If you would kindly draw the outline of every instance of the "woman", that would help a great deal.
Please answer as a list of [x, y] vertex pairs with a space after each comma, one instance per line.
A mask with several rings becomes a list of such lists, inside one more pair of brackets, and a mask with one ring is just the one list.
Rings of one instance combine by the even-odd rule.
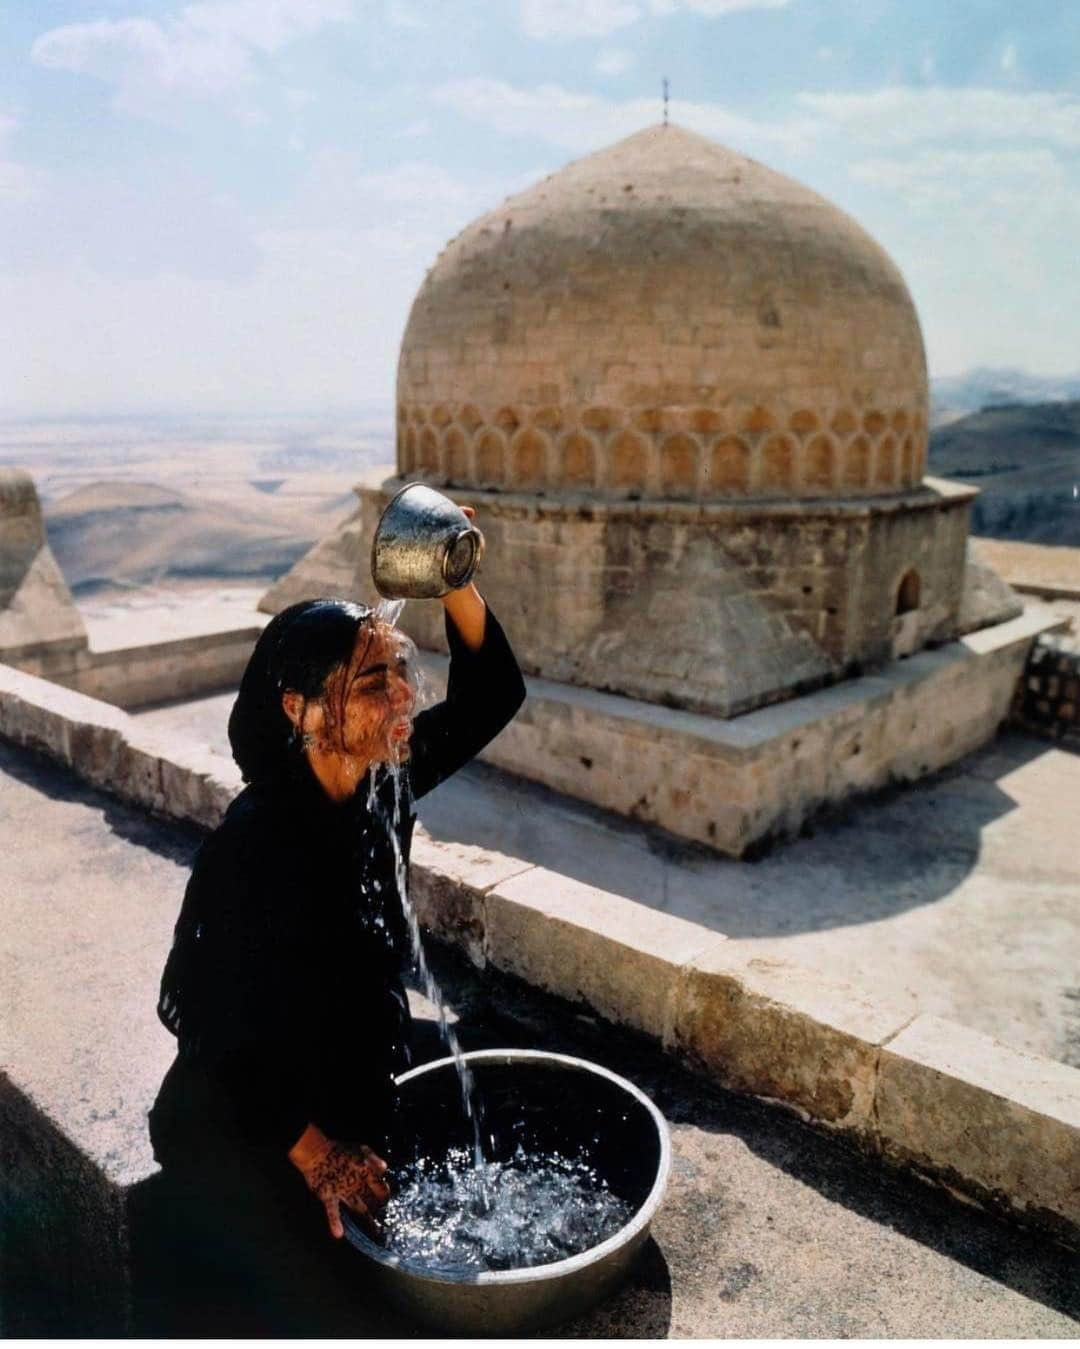
[[[178, 1040], [178, 1053], [149, 1119], [156, 1157], [171, 1174], [199, 1175], [203, 1191], [228, 1189], [242, 1207], [264, 1180], [279, 1198], [273, 1212], [295, 1211], [296, 1174], [322, 1203], [331, 1234], [342, 1237], [341, 1204], [366, 1221], [388, 1195], [378, 1152], [392, 1120], [393, 1076], [409, 1064], [410, 1017], [400, 974], [409, 957], [408, 931], [397, 886], [407, 867], [416, 801], [469, 760], [509, 722], [526, 696], [521, 674], [500, 626], [472, 584], [443, 597], [450, 664], [446, 701], [416, 715], [416, 652], [406, 637], [363, 606], [329, 599], [300, 603], [274, 617], [256, 644], [229, 721], [230, 743], [247, 785], [197, 854], [162, 981], [158, 1015]], [[225, 1243], [234, 1236], [231, 1221], [221, 1227]]]

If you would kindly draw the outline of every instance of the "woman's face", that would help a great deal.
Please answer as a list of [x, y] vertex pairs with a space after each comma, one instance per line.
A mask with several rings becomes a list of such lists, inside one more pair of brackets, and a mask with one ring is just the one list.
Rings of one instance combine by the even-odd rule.
[[418, 671], [415, 646], [407, 636], [386, 623], [361, 627], [349, 663], [331, 674], [320, 698], [308, 701], [302, 728], [320, 750], [338, 754], [363, 765], [372, 762], [402, 763], [408, 758], [413, 712], [416, 704]]

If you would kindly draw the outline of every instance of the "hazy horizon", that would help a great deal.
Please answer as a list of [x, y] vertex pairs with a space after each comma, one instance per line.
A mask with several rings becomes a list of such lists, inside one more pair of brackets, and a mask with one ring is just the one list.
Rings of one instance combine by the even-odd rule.
[[[31, 425], [73, 425], [102, 423], [191, 422], [308, 423], [323, 419], [337, 423], [348, 420], [370, 423], [393, 434], [395, 404], [392, 396], [382, 400], [370, 400], [363, 402], [275, 408], [246, 406], [207, 408], [101, 408], [67, 412], [0, 410], [0, 428]], [[975, 366], [954, 374], [929, 375], [931, 401], [940, 396], [941, 386], [981, 378], [1013, 378], [1025, 382], [1076, 386], [1075, 396], [1080, 398], [1080, 367], [1068, 368], [1062, 372], [1008, 367]], [[1030, 397], [1016, 401], [1037, 402], [1042, 398]], [[5, 456], [0, 443], [0, 463]], [[1048, 396], [1045, 401], [1059, 401]]]

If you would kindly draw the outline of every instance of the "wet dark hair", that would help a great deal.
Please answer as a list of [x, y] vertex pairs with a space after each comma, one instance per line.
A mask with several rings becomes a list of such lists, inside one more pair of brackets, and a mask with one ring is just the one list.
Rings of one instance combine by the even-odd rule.
[[359, 631], [366, 625], [374, 631], [375, 611], [364, 605], [337, 599], [316, 599], [294, 604], [274, 617], [259, 637], [244, 673], [227, 727], [232, 753], [245, 782], [252, 783], [294, 774], [302, 762], [299, 737], [282, 706], [282, 693], [293, 690], [306, 699], [320, 697], [331, 675], [350, 661]]

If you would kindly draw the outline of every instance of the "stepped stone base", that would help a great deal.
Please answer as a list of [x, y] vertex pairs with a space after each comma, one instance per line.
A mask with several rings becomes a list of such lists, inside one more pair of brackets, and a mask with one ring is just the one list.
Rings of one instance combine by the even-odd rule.
[[[501, 768], [738, 858], [768, 842], [792, 837], [821, 808], [893, 783], [911, 782], [943, 768], [991, 739], [1007, 715], [1033, 639], [1061, 622], [1043, 606], [1033, 606], [1020, 617], [970, 635], [960, 641], [892, 663], [879, 672], [727, 721], [544, 680], [529, 679], [525, 707], [481, 757]], [[445, 686], [448, 658], [423, 652], [425, 674], [439, 696]]]

